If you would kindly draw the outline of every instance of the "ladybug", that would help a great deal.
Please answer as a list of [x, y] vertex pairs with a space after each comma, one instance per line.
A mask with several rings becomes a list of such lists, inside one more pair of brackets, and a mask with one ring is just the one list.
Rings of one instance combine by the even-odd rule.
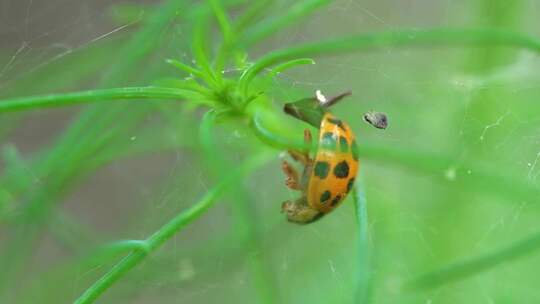
[[[302, 176], [286, 161], [282, 161], [282, 169], [286, 176], [286, 184], [290, 189], [301, 191], [303, 195], [294, 201], [286, 201], [282, 203], [282, 212], [286, 213], [288, 221], [303, 224], [307, 224], [315, 221], [339, 206], [353, 187], [359, 167], [358, 152], [354, 134], [347, 124], [330, 113], [327, 108], [351, 93], [347, 92], [327, 100], [318, 90], [317, 97], [304, 99], [299, 101], [285, 104], [284, 111], [289, 114], [319, 129], [316, 152], [314, 156], [310, 157], [308, 149], [288, 151], [292, 158], [304, 166]], [[304, 139], [307, 148], [312, 145], [312, 134], [307, 128], [304, 132]]]

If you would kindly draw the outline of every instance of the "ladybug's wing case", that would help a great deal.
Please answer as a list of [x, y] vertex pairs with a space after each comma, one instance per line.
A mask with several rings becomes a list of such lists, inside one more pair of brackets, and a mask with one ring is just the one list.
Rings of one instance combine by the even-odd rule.
[[341, 203], [353, 185], [359, 166], [356, 144], [354, 136], [349, 126], [340, 120], [336, 118], [330, 113], [326, 113], [321, 122], [319, 136], [318, 149], [314, 160], [308, 187], [307, 196], [308, 204], [313, 208], [325, 213], [330, 212]]

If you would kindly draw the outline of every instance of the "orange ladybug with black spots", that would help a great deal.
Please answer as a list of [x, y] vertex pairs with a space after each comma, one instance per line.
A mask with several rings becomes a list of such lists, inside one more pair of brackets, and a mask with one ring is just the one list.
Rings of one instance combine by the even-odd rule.
[[[340, 99], [351, 93], [344, 93], [324, 103], [319, 100], [312, 98], [293, 103], [286, 104], [285, 112], [309, 123], [319, 129], [316, 154], [311, 158], [307, 149], [303, 151], [293, 150], [288, 151], [292, 158], [302, 164], [304, 168], [301, 177], [297, 172], [287, 161], [283, 161], [282, 168], [286, 176], [286, 184], [289, 188], [303, 192], [302, 196], [294, 201], [287, 201], [282, 204], [282, 212], [286, 213], [289, 221], [302, 224], [310, 223], [330, 212], [340, 205], [352, 188], [359, 168], [358, 153], [354, 134], [349, 126], [326, 110], [328, 106], [334, 104]], [[311, 146], [312, 138], [311, 133], [307, 128], [304, 133], [304, 139], [307, 147]]]

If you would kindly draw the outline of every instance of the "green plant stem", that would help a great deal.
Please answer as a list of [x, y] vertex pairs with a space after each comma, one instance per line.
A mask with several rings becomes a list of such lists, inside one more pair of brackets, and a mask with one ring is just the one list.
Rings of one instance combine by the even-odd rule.
[[[458, 189], [478, 190], [482, 190], [487, 193], [496, 194], [506, 198], [511, 201], [518, 199], [523, 199], [528, 200], [532, 198], [536, 198], [540, 193], [540, 187], [534, 185], [522, 178], [520, 174], [515, 173], [511, 170], [501, 164], [495, 169], [488, 165], [484, 165], [476, 161], [470, 161], [461, 159], [455, 156], [438, 154], [417, 150], [364, 144], [359, 146], [359, 155], [381, 163], [385, 165], [396, 165], [405, 167], [419, 173], [427, 174], [439, 179], [439, 181], [452, 185]], [[450, 169], [456, 177], [449, 180], [445, 175]]]
[[205, 82], [215, 90], [220, 89], [222, 82], [221, 73], [216, 73], [212, 67], [209, 59], [210, 47], [208, 46], [209, 24], [209, 12], [201, 11], [199, 13], [194, 26], [194, 33], [191, 45], [193, 55], [196, 60], [196, 64], [203, 73]]
[[85, 246], [80, 244], [90, 244], [92, 239], [96, 239], [98, 234], [94, 232], [86, 226], [79, 222], [70, 215], [62, 210], [54, 210], [52, 218], [48, 224], [48, 229], [50, 232], [52, 237], [65, 248], [73, 252], [78, 252]]
[[[450, 155], [443, 155], [417, 150], [394, 147], [389, 147], [364, 143], [359, 146], [359, 155], [385, 165], [396, 165], [405, 167], [416, 172], [438, 177], [440, 181], [453, 184], [461, 189], [482, 190], [488, 193], [496, 193], [510, 200], [536, 198], [540, 193], [540, 188], [519, 177], [519, 174], [515, 174], [501, 166], [494, 170], [477, 162], [469, 162]], [[294, 148], [298, 149], [307, 148], [299, 141], [294, 141], [265, 128], [259, 118], [255, 115], [251, 125], [257, 137], [266, 144], [280, 150]], [[449, 180], [444, 174], [449, 170], [453, 170], [456, 178]]]
[[234, 25], [234, 32], [243, 32], [246, 28], [254, 23], [258, 19], [262, 19], [261, 16], [265, 13], [268, 8], [275, 0], [254, 0], [250, 1], [251, 6], [237, 19]]
[[138, 100], [159, 99], [163, 99], [182, 100], [197, 93], [191, 91], [180, 89], [157, 87], [127, 87], [123, 88], [118, 88], [77, 92], [73, 93], [57, 94], [28, 97], [0, 100], [0, 112], [11, 112], [32, 109], [37, 109], [55, 107], [78, 104], [101, 102], [107, 102], [113, 100], [130, 100], [134, 99]]
[[213, 65], [218, 74], [223, 69], [225, 65], [230, 52], [230, 48], [235, 38], [236, 33], [232, 31], [232, 25], [226, 12], [219, 0], [208, 0], [220, 27], [222, 34], [223, 39], [214, 59]]
[[246, 47], [251, 46], [269, 36], [275, 33], [293, 23], [297, 22], [307, 15], [314, 12], [322, 6], [330, 3], [332, 1], [326, 0], [306, 0], [302, 1], [295, 1], [294, 5], [286, 10], [284, 13], [275, 18], [267, 20], [252, 28], [252, 30], [248, 31], [242, 40], [241, 44]]
[[199, 131], [199, 139], [203, 152], [204, 157], [206, 162], [208, 162], [208, 167], [212, 168], [216, 172], [228, 172], [225, 168], [225, 159], [220, 155], [215, 155], [215, 151], [218, 151], [213, 138], [212, 132], [214, 129], [215, 120], [217, 115], [215, 110], [212, 109], [206, 112], [202, 119], [201, 124]]
[[314, 60], [310, 58], [299, 58], [301, 59], [296, 59], [288, 61], [284, 63], [280, 64], [271, 70], [268, 75], [269, 78], [272, 78], [284, 71], [299, 65], [315, 64]]
[[371, 247], [369, 241], [369, 234], [368, 209], [366, 196], [363, 181], [362, 174], [360, 177], [355, 183], [355, 187], [353, 189], [353, 199], [355, 203], [355, 207], [358, 231], [358, 261], [357, 280], [358, 280], [355, 297], [355, 303], [360, 303], [367, 304], [370, 300], [372, 275], [371, 262]]
[[[232, 202], [231, 208], [233, 212], [234, 226], [233, 231], [241, 237], [234, 237], [239, 239], [246, 251], [252, 253], [256, 252], [259, 253], [264, 252], [257, 233], [257, 220], [255, 215], [249, 207], [253, 208], [253, 200], [248, 193], [243, 185], [239, 185], [234, 194], [231, 193], [227, 198]], [[205, 161], [210, 169], [216, 176], [220, 176], [224, 172], [229, 172], [233, 170], [233, 166], [223, 155], [215, 152], [221, 150], [217, 147], [213, 133], [217, 114], [214, 110], [210, 110], [204, 116], [201, 125], [199, 136]], [[263, 258], [264, 254], [257, 254], [249, 258], [248, 267], [253, 277], [253, 284], [258, 296], [257, 303], [263, 303], [267, 304], [276, 303], [277, 294], [274, 282], [271, 277], [272, 273], [267, 266]]]
[[187, 225], [195, 220], [205, 213], [215, 202], [220, 197], [235, 183], [247, 174], [268, 160], [268, 155], [260, 155], [247, 161], [226, 177], [213, 188], [209, 190], [201, 200], [187, 210], [179, 214], [170, 221], [155, 232], [154, 234], [144, 241], [146, 250], [135, 250], [123, 259], [90, 287], [74, 302], [77, 304], [92, 303], [103, 293], [119, 279], [125, 275], [134, 267], [146, 257], [149, 253], [153, 252]]
[[231, 32], [232, 27], [231, 23], [224, 8], [219, 0], [208, 0], [210, 3], [212, 9], [217, 20], [223, 35], [225, 45], [229, 43], [233, 35], [232, 30]]
[[494, 45], [523, 48], [536, 52], [540, 52], [540, 40], [526, 35], [509, 31], [489, 29], [429, 29], [426, 30], [392, 31], [376, 33], [360, 34], [324, 41], [306, 44], [294, 47], [274, 51], [256, 61], [251, 67], [246, 70], [241, 79], [241, 88], [245, 90], [253, 78], [260, 72], [266, 68], [279, 63], [297, 58], [336, 54], [357, 51], [362, 51], [384, 47], [390, 47], [412, 45], [472, 45], [481, 46]]
[[138, 63], [154, 50], [162, 37], [159, 33], [168, 26], [173, 19], [178, 18], [178, 12], [182, 12], [187, 6], [188, 1], [180, 0], [165, 0], [160, 6], [153, 10], [146, 21], [145, 25], [119, 52], [115, 52], [117, 59], [110, 72], [106, 73], [106, 77], [103, 81], [104, 84], [111, 84], [118, 85], [123, 83], [127, 77], [126, 75], [139, 75], [135, 73], [130, 73], [136, 67]]
[[167, 58], [166, 63], [170, 64], [183, 71], [189, 74], [191, 74], [200, 78], [204, 78], [204, 74], [202, 72], [195, 68], [181, 62], [177, 60], [172, 59], [168, 59]]
[[[66, 193], [68, 188], [74, 185], [79, 173], [77, 169], [78, 164], [83, 164], [97, 153], [98, 149], [119, 135], [117, 129], [124, 130], [133, 126], [150, 107], [145, 105], [126, 112], [126, 105], [115, 105], [104, 104], [94, 106], [83, 112], [55, 143], [36, 163], [34, 167], [37, 176], [48, 176], [48, 181], [26, 195], [20, 213], [20, 218], [28, 219], [23, 229], [17, 229], [9, 241], [0, 258], [0, 296], [17, 289], [10, 287], [21, 279], [18, 276], [26, 262], [35, 251], [32, 248], [43, 231], [41, 227], [47, 220], [48, 216], [52, 214], [51, 209], [55, 204], [59, 204], [61, 195]], [[174, 0], [168, 0], [151, 14], [148, 20], [147, 24], [116, 52], [111, 67], [107, 72], [101, 83], [101, 87], [117, 86], [131, 79], [130, 75], [141, 75], [133, 72], [138, 63], [159, 45], [160, 33], [173, 19], [178, 17], [177, 12], [186, 5], [186, 1]], [[122, 114], [121, 123], [118, 117]]]
[[469, 277], [490, 269], [500, 264], [508, 262], [523, 257], [536, 251], [540, 250], [540, 233], [536, 233], [528, 238], [517, 242], [507, 247], [479, 257], [452, 264], [438, 270], [424, 274], [408, 282], [405, 286], [409, 288], [414, 288], [425, 289], [437, 287], [449, 283]]
[[254, 132], [255, 136], [262, 142], [271, 147], [278, 149], [299, 149], [312, 148], [307, 146], [304, 142], [291, 140], [275, 133], [269, 130], [264, 126], [261, 118], [259, 113], [255, 113], [251, 121], [251, 128]]

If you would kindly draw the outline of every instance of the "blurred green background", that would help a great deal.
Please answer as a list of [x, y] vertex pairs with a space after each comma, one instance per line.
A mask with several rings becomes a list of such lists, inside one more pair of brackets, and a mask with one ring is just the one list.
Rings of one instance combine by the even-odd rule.
[[[234, 184], [216, 204], [121, 278], [98, 299], [98, 303], [530, 303], [540, 302], [538, 241], [540, 153], [540, 61], [532, 51], [494, 46], [432, 45], [420, 47], [385, 46], [369, 51], [315, 57], [316, 64], [295, 67], [260, 85], [268, 106], [297, 139], [301, 139], [303, 125], [280, 113], [283, 103], [310, 96], [318, 89], [329, 95], [352, 89], [353, 96], [337, 105], [332, 112], [353, 126], [362, 152], [360, 188], [365, 190], [369, 218], [366, 231], [359, 231], [351, 196], [339, 209], [316, 223], [304, 226], [288, 223], [280, 212], [281, 202], [300, 195], [286, 188], [280, 166], [280, 151], [257, 139], [244, 117], [217, 122], [212, 130], [215, 142], [211, 148], [200, 142], [199, 129], [206, 108], [196, 103], [168, 101], [124, 101], [0, 114], [0, 303], [70, 303], [130, 251], [117, 241], [147, 238], [168, 221], [197, 202], [229, 170], [260, 150], [270, 151], [272, 160]], [[164, 62], [168, 57], [192, 64], [192, 39], [207, 3], [203, 1], [65, 1], [0, 0], [0, 99], [115, 87], [181, 82], [187, 76]], [[536, 1], [366, 1], [340, 0], [308, 2], [314, 5], [244, 53], [248, 56], [229, 60], [249, 63], [276, 49], [353, 34], [387, 31], [444, 28], [503, 29], [539, 37], [540, 3]], [[291, 1], [222, 1], [233, 23], [258, 4], [261, 8], [247, 30], [293, 12]], [[387, 113], [390, 122], [388, 130], [379, 131], [362, 122], [362, 114], [370, 109]], [[219, 51], [220, 31], [210, 13], [208, 41], [211, 53]], [[243, 70], [229, 63], [222, 74], [235, 79]], [[451, 272], [425, 277], [421, 275], [446, 267]], [[480, 261], [473, 266], [461, 268], [455, 262]], [[359, 233], [367, 233], [367, 243], [358, 243]], [[363, 264], [364, 252], [371, 258]]]

